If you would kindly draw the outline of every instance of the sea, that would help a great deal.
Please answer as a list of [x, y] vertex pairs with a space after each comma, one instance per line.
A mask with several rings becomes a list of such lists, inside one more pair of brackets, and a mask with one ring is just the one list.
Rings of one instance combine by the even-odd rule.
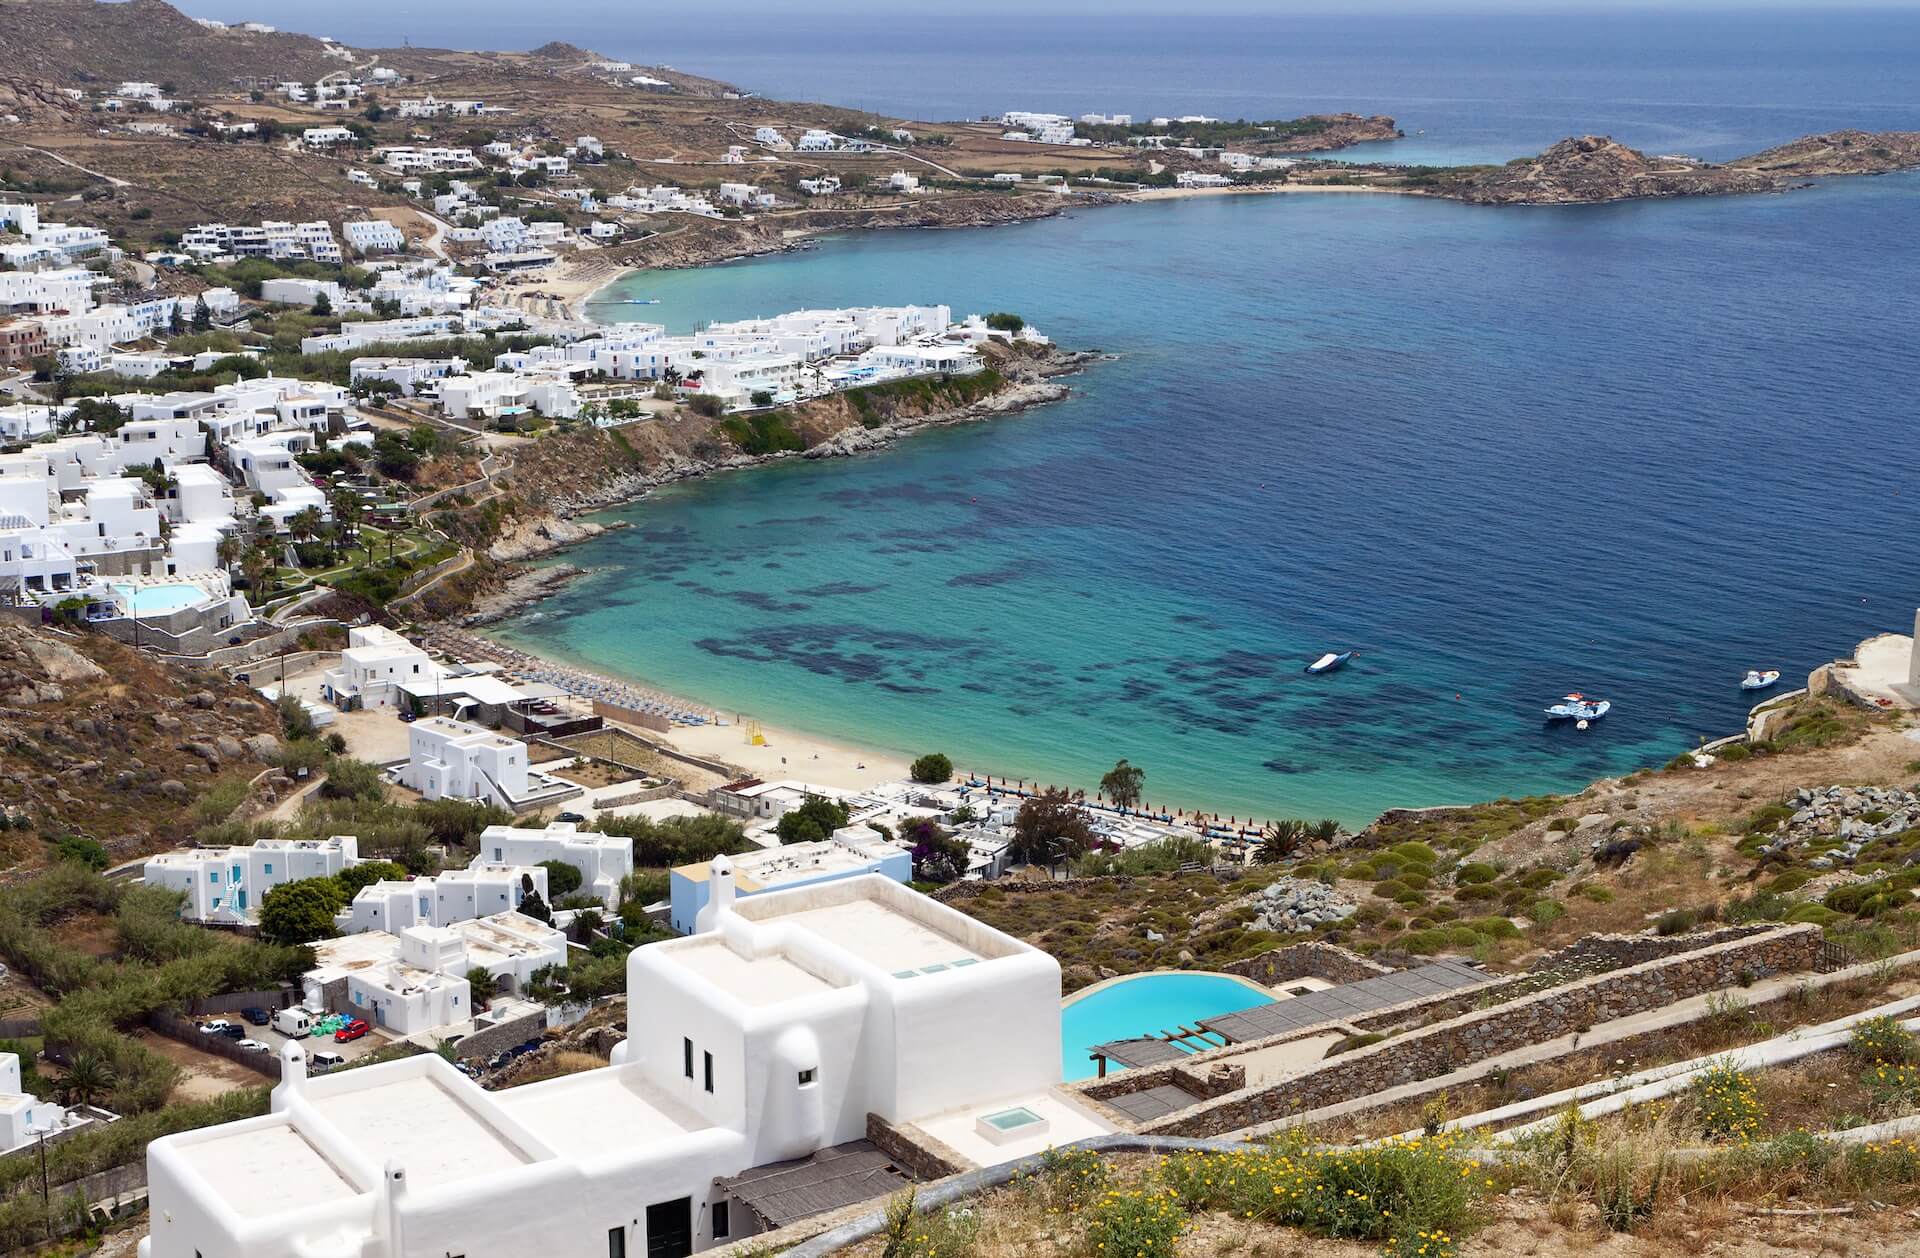
[[[501, 629], [517, 642], [703, 699], [728, 713], [907, 753], [943, 750], [966, 770], [1089, 787], [1121, 756], [1144, 768], [1149, 801], [1242, 816], [1368, 818], [1382, 809], [1580, 788], [1741, 728], [1745, 669], [1780, 668], [1791, 684], [1873, 632], [1910, 630], [1920, 592], [1920, 435], [1920, 174], [1828, 182], [1783, 195], [1567, 208], [1485, 208], [1382, 195], [1205, 198], [1086, 210], [1021, 226], [833, 237], [804, 252], [623, 280], [594, 314], [680, 328], [801, 307], [913, 302], [1018, 312], [1062, 345], [1112, 354], [1074, 379], [1071, 400], [990, 423], [928, 431], [860, 459], [786, 463], [667, 488], [611, 516], [631, 526], [568, 554], [591, 575]], [[1501, 161], [1589, 131], [1655, 151], [1724, 158], [1832, 127], [1920, 128], [1920, 13], [1856, 10], [1452, 16], [1420, 14], [964, 18], [895, 10], [780, 16], [717, 5], [590, 23], [559, 0], [529, 19], [483, 5], [462, 13], [467, 40], [517, 48], [553, 38], [729, 80], [773, 97], [824, 99], [921, 119], [1031, 110], [1279, 116], [1334, 109], [1392, 113], [1409, 136], [1364, 155], [1419, 162]], [[331, 35], [391, 45], [422, 8], [347, 2], [330, 11]], [[1611, 700], [1613, 712], [1586, 731], [1543, 722], [1542, 708], [1573, 690]], [[1329, 649], [1356, 653], [1344, 671], [1309, 677], [1304, 664]]]

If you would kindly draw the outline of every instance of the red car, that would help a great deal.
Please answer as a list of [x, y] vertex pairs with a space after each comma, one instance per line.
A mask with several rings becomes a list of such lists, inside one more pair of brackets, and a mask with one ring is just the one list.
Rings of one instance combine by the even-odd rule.
[[335, 1042], [349, 1042], [362, 1037], [369, 1033], [370, 1027], [366, 1020], [355, 1018], [335, 1032], [334, 1037]]

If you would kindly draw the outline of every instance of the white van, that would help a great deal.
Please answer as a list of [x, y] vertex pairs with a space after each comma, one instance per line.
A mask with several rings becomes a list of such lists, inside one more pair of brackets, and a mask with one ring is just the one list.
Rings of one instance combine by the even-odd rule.
[[297, 1006], [277, 1011], [273, 1016], [272, 1025], [275, 1030], [291, 1038], [300, 1038], [308, 1035], [314, 1024], [313, 1016], [304, 1008]]
[[344, 1063], [345, 1059], [341, 1054], [329, 1051], [322, 1051], [312, 1054], [310, 1060], [310, 1070], [315, 1073], [323, 1073], [338, 1067]]

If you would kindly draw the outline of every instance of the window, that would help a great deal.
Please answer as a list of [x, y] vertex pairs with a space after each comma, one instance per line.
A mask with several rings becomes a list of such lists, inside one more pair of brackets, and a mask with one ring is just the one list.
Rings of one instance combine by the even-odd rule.
[[720, 1201], [712, 1204], [711, 1211], [711, 1230], [713, 1239], [722, 1239], [727, 1237], [730, 1230], [729, 1203], [725, 1201]]
[[710, 1094], [714, 1092], [714, 1067], [713, 1056], [709, 1051], [703, 1054], [704, 1090]]
[[684, 1074], [687, 1079], [692, 1079], [694, 1075], [694, 1046], [690, 1038], [683, 1038], [683, 1058]]
[[266, 876], [272, 876], [273, 872], [273, 866], [271, 862], [264, 863], [264, 872]]
[[809, 1068], [798, 1072], [798, 1085], [802, 1087], [812, 1086], [816, 1081], [817, 1069]]
[[219, 881], [219, 874], [217, 870], [213, 871], [209, 871], [209, 879], [210, 883], [217, 884]]
[[617, 1226], [608, 1230], [608, 1250], [609, 1258], [625, 1258], [625, 1236], [623, 1227]]

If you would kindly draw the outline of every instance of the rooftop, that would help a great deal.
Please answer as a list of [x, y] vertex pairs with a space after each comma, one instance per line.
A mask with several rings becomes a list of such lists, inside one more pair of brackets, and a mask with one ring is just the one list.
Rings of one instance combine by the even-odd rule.
[[988, 959], [955, 937], [876, 901], [857, 900], [784, 914], [784, 920], [805, 929], [871, 963], [896, 972], [961, 961], [970, 963]]
[[243, 1217], [262, 1217], [356, 1197], [360, 1192], [288, 1121], [185, 1144], [181, 1151], [188, 1164], [219, 1193], [227, 1206]]
[[[438, 1080], [426, 1074], [415, 1074], [371, 1087], [335, 1090], [325, 1089], [326, 1078], [309, 1083], [308, 1095], [316, 1111], [376, 1166], [395, 1158], [407, 1168], [411, 1182], [417, 1187], [433, 1187], [514, 1167], [534, 1160], [498, 1129], [456, 1097]], [[351, 1082], [351, 1074], [338, 1079]]]
[[[872, 861], [900, 853], [900, 849], [882, 843], [876, 835], [871, 843], [843, 842], [829, 839], [768, 848], [732, 857], [736, 887], [742, 891], [762, 891], [793, 881], [866, 868]], [[698, 862], [678, 867], [674, 872], [694, 882], [705, 882], [710, 874], [710, 862]]]
[[763, 1007], [832, 990], [835, 986], [779, 953], [753, 958], [742, 957], [717, 936], [700, 936], [663, 954], [749, 1006]]
[[589, 1155], [623, 1151], [712, 1126], [676, 1100], [648, 1085], [638, 1064], [591, 1071], [501, 1091], [492, 1095], [503, 1110], [561, 1155]]

